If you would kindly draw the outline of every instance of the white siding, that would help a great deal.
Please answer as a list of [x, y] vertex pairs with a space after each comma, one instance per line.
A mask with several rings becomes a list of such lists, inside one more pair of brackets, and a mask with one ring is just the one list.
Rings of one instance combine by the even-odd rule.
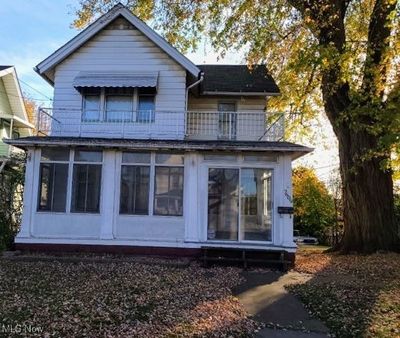
[[[167, 111], [182, 112], [176, 117], [184, 121], [183, 114], [185, 106], [186, 71], [177, 63], [151, 41], [136, 29], [116, 29], [116, 25], [109, 29], [104, 29], [56, 67], [55, 74], [54, 97], [54, 117], [61, 121], [63, 125], [63, 135], [69, 134], [76, 137], [81, 119], [82, 96], [72, 85], [74, 78], [82, 71], [101, 71], [110, 72], [114, 71], [139, 72], [159, 72], [158, 85], [158, 90], [156, 98], [156, 111]], [[102, 123], [94, 128], [102, 128], [109, 131], [116, 127], [120, 131], [119, 127]], [[176, 133], [183, 135], [183, 123], [181, 130], [174, 130], [176, 138]], [[153, 136], [157, 137], [157, 130]]]

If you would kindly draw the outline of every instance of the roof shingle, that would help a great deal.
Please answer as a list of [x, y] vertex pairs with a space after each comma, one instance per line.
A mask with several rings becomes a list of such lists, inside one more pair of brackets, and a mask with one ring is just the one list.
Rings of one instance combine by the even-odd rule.
[[201, 85], [201, 90], [203, 94], [210, 93], [226, 92], [227, 93], [252, 93], [279, 94], [279, 88], [270, 74], [269, 74], [265, 65], [258, 65], [250, 69], [245, 65], [197, 65], [204, 73], [204, 79]]

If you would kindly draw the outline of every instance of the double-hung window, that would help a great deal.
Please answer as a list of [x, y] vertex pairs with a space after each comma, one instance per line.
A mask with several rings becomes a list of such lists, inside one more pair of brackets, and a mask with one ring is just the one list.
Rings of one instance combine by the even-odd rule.
[[74, 155], [73, 175], [72, 184], [71, 212], [99, 213], [100, 205], [101, 174], [102, 168], [102, 152], [82, 149], [76, 149]]
[[183, 216], [183, 192], [184, 170], [183, 163], [184, 165], [184, 155], [157, 153], [155, 156], [155, 176], [154, 199], [154, 215], [175, 216]]
[[99, 121], [101, 117], [101, 88], [86, 88], [83, 94], [83, 111], [82, 120], [90, 122], [91, 121]]
[[43, 148], [41, 152], [40, 175], [38, 199], [38, 211], [65, 212], [66, 208], [67, 183], [68, 181], [69, 155], [69, 149]]
[[105, 99], [106, 121], [129, 121], [132, 119], [133, 109], [133, 98], [134, 88], [105, 88]]
[[120, 187], [120, 214], [125, 214], [148, 215], [149, 211], [149, 200], [150, 178], [150, 169], [151, 153], [140, 153], [124, 152], [122, 155], [121, 178]]
[[146, 123], [154, 122], [155, 116], [155, 88], [138, 88], [138, 101], [137, 116], [136, 118], [137, 122], [141, 122]]

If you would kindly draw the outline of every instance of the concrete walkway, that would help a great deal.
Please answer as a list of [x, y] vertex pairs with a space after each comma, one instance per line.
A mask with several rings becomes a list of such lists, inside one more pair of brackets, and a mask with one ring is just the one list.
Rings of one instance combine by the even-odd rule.
[[310, 276], [294, 272], [290, 272], [285, 274], [273, 271], [259, 272], [250, 272], [242, 272], [246, 282], [236, 288], [234, 292], [247, 311], [252, 315], [254, 319], [267, 324], [267, 328], [260, 331], [256, 337], [281, 338], [322, 338], [329, 337], [327, 327], [317, 319], [311, 318], [308, 312], [297, 298], [287, 292], [283, 286], [300, 282], [305, 282], [311, 278]]

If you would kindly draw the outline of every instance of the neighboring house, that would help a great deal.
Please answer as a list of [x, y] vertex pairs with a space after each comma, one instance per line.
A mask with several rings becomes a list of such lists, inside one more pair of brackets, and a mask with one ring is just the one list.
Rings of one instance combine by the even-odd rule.
[[312, 149], [283, 141], [283, 116], [269, 114], [266, 109], [267, 97], [279, 95], [279, 89], [263, 65], [250, 71], [244, 66], [206, 65], [197, 66], [176, 50], [144, 23], [119, 4], [88, 27], [38, 65], [35, 70], [54, 87], [54, 104], [52, 109], [42, 110], [39, 116], [39, 127], [46, 136], [21, 138], [7, 142], [27, 150], [28, 156], [24, 197], [25, 203], [22, 227], [16, 239], [18, 248], [86, 249], [95, 250], [195, 254], [203, 247], [246, 248], [283, 251], [293, 255], [295, 251], [291, 210], [291, 161]]
[[2, 138], [6, 139], [23, 137], [31, 135], [33, 126], [29, 121], [25, 108], [15, 68], [12, 66], [0, 66], [0, 168], [3, 168], [5, 164], [9, 159], [13, 152], [20, 152], [20, 150], [4, 143]]

